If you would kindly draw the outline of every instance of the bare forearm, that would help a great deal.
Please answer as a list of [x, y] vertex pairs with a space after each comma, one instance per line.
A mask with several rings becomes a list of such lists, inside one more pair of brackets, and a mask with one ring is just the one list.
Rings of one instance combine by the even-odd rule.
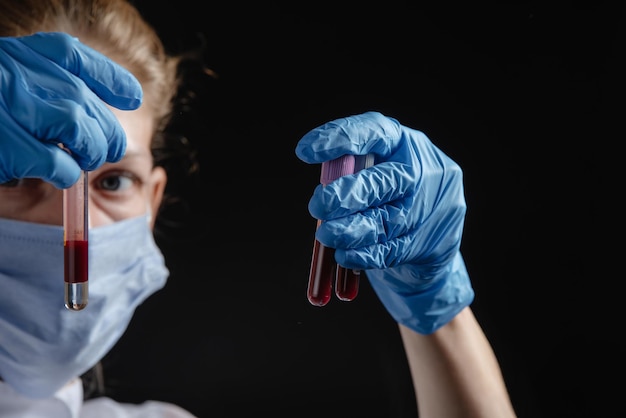
[[449, 323], [431, 335], [421, 335], [400, 324], [400, 330], [411, 370], [417, 398], [419, 414], [420, 418], [477, 417], [486, 418], [490, 417], [505, 418], [516, 417], [495, 355], [481, 328], [468, 306]]

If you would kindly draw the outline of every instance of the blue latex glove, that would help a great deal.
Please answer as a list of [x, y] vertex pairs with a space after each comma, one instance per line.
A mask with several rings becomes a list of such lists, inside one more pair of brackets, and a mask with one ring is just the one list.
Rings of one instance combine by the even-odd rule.
[[430, 334], [444, 325], [473, 301], [474, 294], [464, 262], [459, 251], [466, 209], [461, 168], [435, 146], [422, 132], [403, 126], [396, 120], [375, 112], [367, 113], [336, 120], [309, 131], [297, 144], [296, 155], [306, 163], [319, 163], [337, 158], [345, 154], [363, 155], [369, 153], [375, 153], [375, 165], [352, 175], [344, 176], [325, 186], [318, 185], [309, 203], [309, 211], [313, 217], [324, 220], [316, 232], [316, 237], [323, 245], [336, 248], [335, 257], [338, 263], [348, 268], [364, 270], [375, 292], [395, 320], [419, 333]]
[[[123, 157], [126, 145], [125, 132], [105, 103], [123, 110], [132, 110], [138, 108], [142, 101], [142, 90], [138, 81], [127, 71], [104, 56], [80, 43], [77, 39], [63, 33], [40, 33], [24, 37], [0, 37], [0, 183], [28, 177], [39, 178], [50, 182], [60, 188], [68, 187], [77, 181], [81, 170], [93, 170], [106, 161], [115, 162]], [[71, 152], [71, 156], [59, 147], [59, 142]]]

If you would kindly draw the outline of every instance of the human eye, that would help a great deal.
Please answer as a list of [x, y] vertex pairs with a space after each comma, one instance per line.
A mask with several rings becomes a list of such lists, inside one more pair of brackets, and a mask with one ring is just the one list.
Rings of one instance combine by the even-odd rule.
[[137, 175], [127, 171], [114, 171], [100, 174], [91, 184], [101, 192], [110, 193], [121, 193], [130, 191], [134, 187], [140, 185], [141, 181]]
[[11, 188], [15, 188], [21, 185], [22, 181], [19, 179], [13, 179], [6, 182], [0, 183], [0, 187]]
[[32, 178], [24, 178], [22, 179], [14, 179], [1, 183], [0, 184], [0, 188], [2, 188], [7, 192], [11, 192], [20, 193], [25, 192], [32, 193], [46, 187], [46, 183], [40, 179]]

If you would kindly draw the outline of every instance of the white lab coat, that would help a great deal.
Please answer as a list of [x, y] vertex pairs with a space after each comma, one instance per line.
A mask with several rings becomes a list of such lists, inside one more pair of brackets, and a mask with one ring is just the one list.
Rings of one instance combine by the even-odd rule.
[[20, 395], [4, 382], [0, 381], [0, 418], [196, 418], [195, 416], [175, 405], [163, 402], [149, 401], [137, 405], [119, 403], [109, 398], [103, 397], [93, 399], [83, 402], [83, 389], [81, 380], [77, 378], [58, 391], [54, 396], [46, 399], [30, 399]]

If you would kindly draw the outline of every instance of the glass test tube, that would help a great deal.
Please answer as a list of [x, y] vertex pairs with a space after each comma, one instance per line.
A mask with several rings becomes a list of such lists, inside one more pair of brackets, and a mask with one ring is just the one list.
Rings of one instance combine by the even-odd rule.
[[[360, 271], [348, 269], [335, 263], [334, 254], [335, 250], [324, 246], [316, 238], [314, 245], [307, 292], [307, 298], [312, 305], [323, 306], [329, 302], [332, 292], [333, 280], [335, 284], [335, 294], [340, 300], [347, 301], [353, 300], [358, 292]], [[373, 154], [362, 156], [346, 155], [334, 160], [322, 163], [322, 169], [320, 181], [324, 186], [344, 175], [351, 174], [361, 169], [373, 165], [374, 158]], [[317, 228], [322, 223], [318, 219]]]
[[[360, 270], [348, 269], [337, 264], [337, 268], [335, 282], [335, 294], [341, 301], [351, 301], [358, 295], [360, 276]], [[374, 154], [368, 154], [364, 156], [355, 156], [354, 173], [355, 173], [374, 164]]]
[[79, 179], [75, 184], [63, 191], [64, 252], [64, 259], [65, 305], [68, 310], [81, 310], [86, 307], [88, 300], [88, 180], [86, 171], [82, 171]]

